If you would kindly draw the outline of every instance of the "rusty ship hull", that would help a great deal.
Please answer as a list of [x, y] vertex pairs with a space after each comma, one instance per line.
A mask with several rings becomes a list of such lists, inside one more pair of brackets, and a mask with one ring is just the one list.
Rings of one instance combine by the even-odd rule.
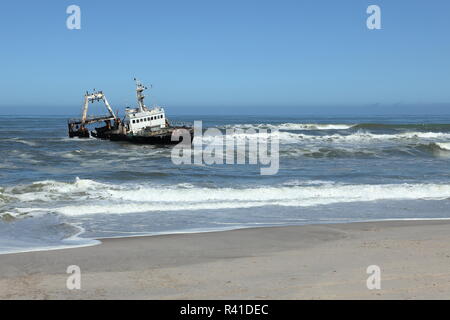
[[[161, 130], [155, 131], [144, 131], [138, 134], [125, 133], [121, 132], [120, 133], [120, 129], [111, 130], [106, 127], [98, 128], [94, 131], [91, 132], [91, 136], [100, 139], [114, 141], [122, 141], [137, 144], [162, 145], [174, 145], [179, 143], [183, 141], [183, 137], [189, 136], [190, 141], [188, 142], [191, 143], [194, 136], [193, 128], [189, 127], [182, 126], [180, 127], [171, 127], [165, 128]], [[172, 138], [174, 132], [184, 130], [184, 134], [176, 134], [180, 137], [176, 139]]]

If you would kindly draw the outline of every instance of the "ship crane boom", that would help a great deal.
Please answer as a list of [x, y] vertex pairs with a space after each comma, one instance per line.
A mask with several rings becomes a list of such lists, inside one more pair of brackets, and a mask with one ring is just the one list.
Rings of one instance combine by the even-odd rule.
[[106, 97], [102, 91], [99, 91], [95, 92], [95, 90], [92, 94], [87, 92], [84, 97], [84, 104], [82, 112], [81, 124], [85, 124], [86, 123], [87, 115], [89, 104], [98, 101], [103, 101], [112, 119], [116, 120], [118, 118], [117, 117], [111, 107]]

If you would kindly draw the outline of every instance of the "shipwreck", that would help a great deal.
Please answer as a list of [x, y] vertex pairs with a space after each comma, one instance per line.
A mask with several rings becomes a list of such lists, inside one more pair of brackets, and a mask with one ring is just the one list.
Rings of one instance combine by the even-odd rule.
[[[100, 139], [115, 141], [125, 141], [134, 143], [163, 145], [178, 144], [180, 140], [173, 141], [172, 136], [176, 130], [187, 130], [192, 140], [194, 131], [191, 125], [185, 123], [181, 124], [171, 124], [165, 114], [164, 108], [156, 106], [150, 108], [146, 106], [144, 102], [145, 96], [143, 92], [149, 89], [135, 78], [136, 88], [137, 108], [125, 108], [125, 114], [123, 119], [119, 118], [113, 110], [103, 92], [94, 90], [92, 93], [86, 92], [81, 114], [81, 118], [71, 119], [68, 120], [68, 133], [70, 138], [88, 138], [92, 137]], [[108, 112], [108, 115], [96, 116], [88, 116], [89, 103], [103, 102]], [[88, 126], [95, 125], [103, 122], [103, 126], [97, 127], [89, 131]]]

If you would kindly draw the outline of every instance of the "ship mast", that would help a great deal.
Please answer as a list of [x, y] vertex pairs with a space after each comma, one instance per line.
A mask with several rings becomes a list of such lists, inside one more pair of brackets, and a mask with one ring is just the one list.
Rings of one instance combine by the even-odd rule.
[[148, 89], [147, 87], [143, 85], [140, 81], [135, 78], [134, 79], [136, 83], [136, 96], [137, 96], [139, 112], [143, 112], [146, 108], [144, 101], [145, 96], [143, 93], [144, 90]]

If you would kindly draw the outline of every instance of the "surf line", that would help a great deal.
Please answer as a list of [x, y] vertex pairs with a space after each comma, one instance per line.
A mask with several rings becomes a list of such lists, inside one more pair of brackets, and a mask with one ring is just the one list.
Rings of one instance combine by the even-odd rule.
[[236, 164], [241, 165], [245, 164], [254, 165], [260, 165], [260, 175], [274, 175], [278, 173], [279, 169], [279, 133], [277, 129], [258, 129], [250, 128], [245, 130], [240, 128], [233, 128], [226, 129], [225, 134], [218, 128], [209, 128], [204, 131], [202, 121], [194, 121], [194, 136], [192, 140], [188, 130], [184, 129], [175, 130], [172, 134], [171, 141], [181, 141], [171, 150], [171, 160], [176, 165], [182, 165], [191, 164], [200, 165], [204, 164], [209, 165], [232, 165]]

